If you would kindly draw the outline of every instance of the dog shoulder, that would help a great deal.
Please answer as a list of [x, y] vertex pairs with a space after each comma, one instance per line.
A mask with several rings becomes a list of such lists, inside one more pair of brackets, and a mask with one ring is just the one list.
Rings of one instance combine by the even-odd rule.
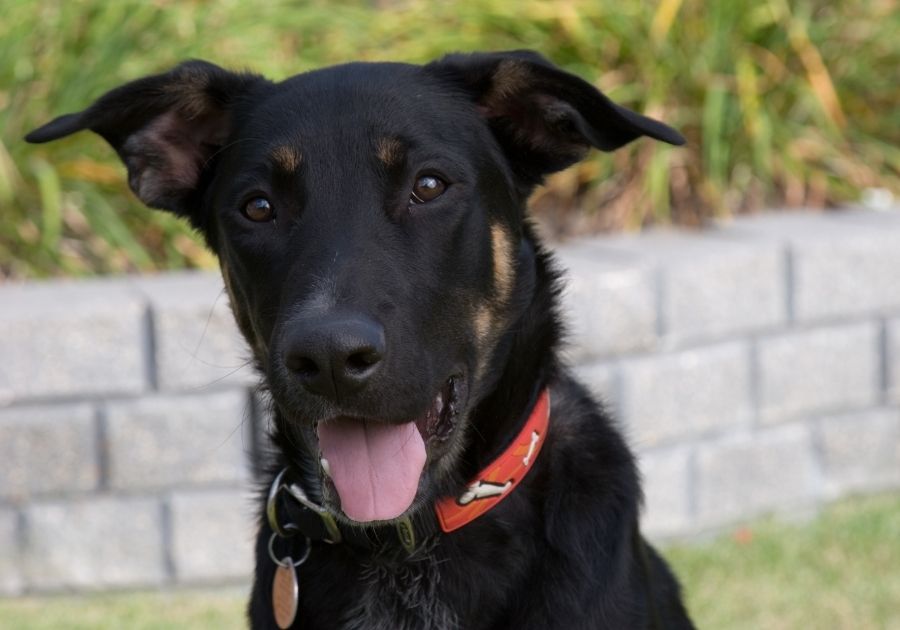
[[620, 521], [625, 523], [636, 517], [641, 500], [641, 493], [636, 461], [615, 419], [589, 391], [570, 374], [563, 372], [552, 388], [552, 410], [548, 440], [550, 454], [547, 501], [548, 528], [559, 527], [576, 530], [589, 524], [553, 516], [579, 506], [575, 512], [590, 522], [590, 526], [607, 529]]

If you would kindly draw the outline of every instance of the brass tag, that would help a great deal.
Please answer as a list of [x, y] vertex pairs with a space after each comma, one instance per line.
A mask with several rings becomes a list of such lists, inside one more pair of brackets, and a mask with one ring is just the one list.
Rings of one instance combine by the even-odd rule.
[[277, 626], [282, 630], [287, 630], [294, 623], [298, 610], [299, 588], [297, 576], [290, 557], [285, 557], [277, 567], [272, 585], [272, 605]]

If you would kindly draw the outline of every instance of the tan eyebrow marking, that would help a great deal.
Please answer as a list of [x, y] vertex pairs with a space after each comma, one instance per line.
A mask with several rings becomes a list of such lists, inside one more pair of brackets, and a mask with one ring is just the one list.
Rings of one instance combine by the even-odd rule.
[[276, 166], [289, 173], [295, 172], [299, 169], [302, 159], [302, 155], [294, 148], [287, 145], [282, 145], [275, 148], [271, 153], [271, 157]]
[[402, 160], [404, 153], [404, 145], [399, 139], [392, 137], [381, 137], [376, 144], [376, 157], [387, 167], [395, 166]]

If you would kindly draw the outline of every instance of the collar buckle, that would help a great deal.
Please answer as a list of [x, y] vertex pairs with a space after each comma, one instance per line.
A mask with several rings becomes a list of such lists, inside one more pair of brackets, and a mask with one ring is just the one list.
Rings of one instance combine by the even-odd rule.
[[288, 537], [294, 535], [299, 529], [296, 524], [290, 522], [282, 526], [278, 517], [278, 497], [281, 491], [285, 491], [299, 503], [310, 513], [314, 514], [321, 522], [326, 534], [322, 539], [325, 543], [334, 544], [341, 542], [342, 538], [340, 530], [333, 516], [322, 506], [309, 499], [301, 486], [295, 483], [287, 483], [283, 481], [288, 469], [286, 467], [278, 473], [270, 487], [267, 499], [266, 512], [268, 522], [273, 531], [282, 537]]

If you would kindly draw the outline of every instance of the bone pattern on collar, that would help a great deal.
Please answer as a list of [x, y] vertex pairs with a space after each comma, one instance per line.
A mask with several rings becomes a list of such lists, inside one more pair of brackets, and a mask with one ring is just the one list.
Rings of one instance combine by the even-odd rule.
[[[551, 407], [549, 389], [545, 388], [541, 392], [528, 418], [509, 446], [476, 476], [459, 496], [440, 499], [434, 507], [437, 523], [444, 533], [450, 533], [465, 526], [489, 511], [511, 493], [533, 466], [546, 439]], [[332, 516], [319, 506], [312, 503], [304, 494], [301, 500], [296, 493], [303, 491], [299, 486], [282, 482], [286, 470], [277, 476], [270, 491], [268, 509], [270, 526], [278, 533], [286, 528], [295, 528], [313, 540], [323, 540], [330, 543], [341, 542], [367, 548], [375, 547], [364, 528], [341, 528]], [[436, 527], [427, 519], [406, 517], [397, 522], [393, 528], [395, 538], [409, 553], [413, 553], [421, 541], [429, 537]], [[278, 519], [276, 502], [282, 488], [295, 500], [286, 503], [288, 520]], [[332, 533], [338, 527], [341, 534], [337, 541]]]

